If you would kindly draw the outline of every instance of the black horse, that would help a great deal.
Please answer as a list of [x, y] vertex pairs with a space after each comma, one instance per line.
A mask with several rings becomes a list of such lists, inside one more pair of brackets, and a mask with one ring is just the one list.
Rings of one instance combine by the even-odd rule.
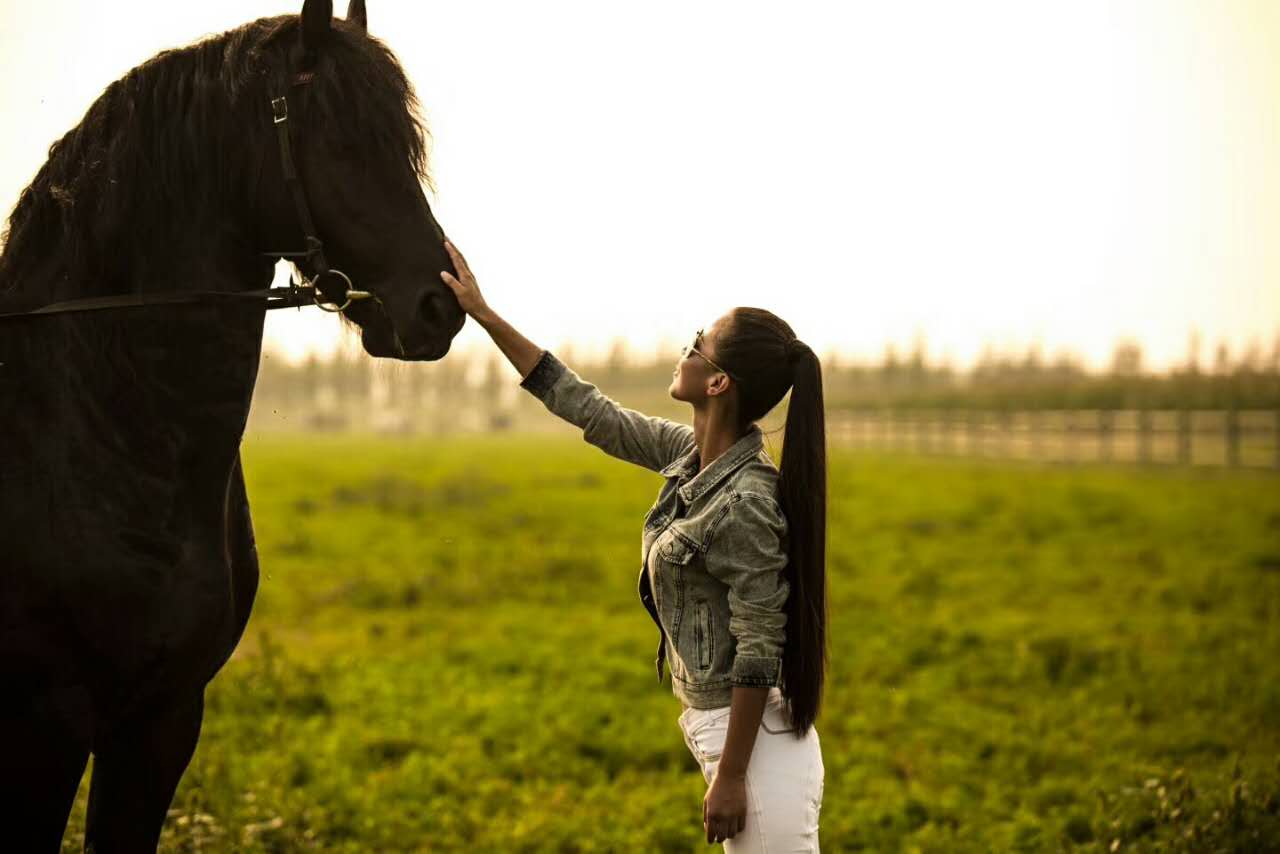
[[[262, 347], [263, 301], [229, 298], [0, 319], [0, 850], [57, 851], [87, 758], [94, 755], [85, 845], [99, 852], [153, 850], [175, 790], [199, 739], [205, 686], [231, 654], [247, 624], [259, 571], [238, 451]], [[279, 256], [315, 246], [303, 239], [314, 232], [324, 244], [295, 263], [312, 278], [331, 264], [374, 298], [352, 302], [346, 312], [371, 355], [430, 361], [444, 356], [465, 318], [438, 275], [451, 266], [421, 186], [426, 177], [424, 133], [411, 87], [394, 56], [367, 32], [364, 2], [352, 2], [345, 20], [333, 20], [332, 3], [306, 0], [301, 15], [262, 19], [183, 49], [162, 52], [108, 87], [77, 126], [51, 147], [48, 160], [12, 210], [0, 261], [0, 315], [24, 312], [58, 301], [166, 291], [242, 293], [267, 287]], [[287, 98], [286, 146], [277, 135], [285, 106]]]

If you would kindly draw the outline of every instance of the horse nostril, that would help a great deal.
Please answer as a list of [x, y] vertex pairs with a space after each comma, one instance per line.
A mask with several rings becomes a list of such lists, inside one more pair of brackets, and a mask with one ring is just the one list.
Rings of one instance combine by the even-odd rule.
[[418, 315], [430, 330], [440, 330], [445, 326], [449, 316], [449, 300], [453, 295], [429, 292], [420, 299]]

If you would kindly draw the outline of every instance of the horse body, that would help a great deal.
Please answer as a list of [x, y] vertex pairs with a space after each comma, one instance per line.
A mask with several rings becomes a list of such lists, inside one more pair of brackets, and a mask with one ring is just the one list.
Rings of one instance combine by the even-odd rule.
[[[139, 828], [156, 833], [198, 735], [204, 687], [232, 652], [248, 620], [258, 569], [238, 451], [257, 369], [263, 307], [215, 303], [0, 321], [0, 410], [39, 416], [14, 419], [1, 452], [0, 504], [6, 511], [0, 530], [2, 632], [0, 670], [14, 703], [0, 711], [0, 752], [5, 764], [3, 809], [18, 823], [5, 833], [11, 839], [30, 829], [32, 848], [60, 835], [70, 800], [50, 801], [50, 790], [73, 791], [90, 751], [95, 754], [91, 839], [122, 828], [125, 836], [100, 839], [98, 849], [137, 848]], [[218, 339], [206, 334], [210, 327], [231, 332]]]
[[[8, 700], [0, 702], [0, 837], [19, 851], [56, 850], [89, 755], [94, 756], [85, 846], [101, 852], [154, 849], [169, 804], [199, 738], [205, 686], [231, 655], [247, 624], [258, 582], [258, 563], [239, 451], [259, 361], [265, 305], [245, 299], [0, 318], [0, 411], [6, 431], [0, 447], [0, 683]], [[366, 107], [367, 170], [387, 169], [363, 191], [323, 194], [324, 153], [338, 146], [306, 145], [299, 157], [333, 265], [377, 284], [378, 304], [351, 311], [370, 352], [420, 359], [440, 358], [463, 318], [431, 270], [449, 269], [437, 227], [414, 176], [421, 138], [386, 139], [414, 131], [411, 95], [390, 54], [363, 34], [363, 3], [353, 3], [346, 24], [331, 23], [331, 4], [307, 0], [300, 18], [265, 19], [190, 49], [191, 56], [160, 55], [152, 72], [111, 85], [78, 128], [54, 146], [49, 162], [15, 207], [0, 263], [0, 314], [71, 297], [156, 289], [137, 272], [197, 264], [183, 285], [193, 290], [248, 290], [265, 285], [274, 264], [262, 252], [299, 243], [298, 227], [271, 148], [269, 97], [288, 88], [301, 61], [316, 80], [313, 92], [293, 93], [299, 119], [321, 138], [326, 110], [346, 109], [342, 62], [366, 62], [356, 80], [391, 82], [367, 93], [383, 103]], [[147, 85], [215, 94], [173, 108], [172, 127], [126, 131], [177, 145], [187, 125], [222, 121], [219, 135], [195, 134], [168, 164], [211, 169], [207, 144], [227, 163], [197, 187], [189, 232], [174, 238], [178, 187], [136, 187], [115, 198], [116, 174], [130, 173], [148, 145], [122, 146], [119, 130]], [[198, 75], [212, 63], [217, 86], [195, 87], [174, 81], [166, 62]], [[367, 224], [390, 214], [400, 223], [378, 252]], [[162, 239], [139, 233], [150, 216]], [[112, 217], [126, 245], [112, 246]], [[237, 53], [247, 67], [223, 67]], [[238, 132], [240, 147], [221, 149]]]

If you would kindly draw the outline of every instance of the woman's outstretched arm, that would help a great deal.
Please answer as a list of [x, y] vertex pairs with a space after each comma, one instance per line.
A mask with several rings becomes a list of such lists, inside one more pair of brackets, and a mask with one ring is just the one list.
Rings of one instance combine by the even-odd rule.
[[585, 440], [612, 456], [659, 472], [694, 449], [692, 427], [626, 408], [600, 392], [596, 386], [581, 379], [550, 352], [538, 348], [494, 312], [482, 297], [465, 259], [451, 243], [445, 242], [458, 275], [442, 272], [441, 276], [457, 297], [461, 307], [483, 327], [522, 377], [521, 386], [535, 396], [554, 414], [582, 429]]
[[457, 278], [446, 271], [441, 273], [441, 277], [454, 293], [461, 308], [486, 330], [500, 350], [518, 372], [522, 379], [528, 376], [538, 361], [542, 351], [489, 307], [483, 297], [465, 259], [453, 244], [446, 240], [445, 246], [458, 273]]

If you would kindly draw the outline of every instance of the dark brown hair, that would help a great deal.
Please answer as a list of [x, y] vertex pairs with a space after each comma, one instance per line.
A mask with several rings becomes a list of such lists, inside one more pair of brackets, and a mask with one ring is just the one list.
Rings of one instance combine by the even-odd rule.
[[826, 586], [825, 571], [827, 491], [825, 425], [821, 365], [815, 353], [797, 338], [789, 324], [767, 310], [740, 306], [730, 312], [731, 323], [721, 329], [715, 340], [716, 356], [738, 379], [740, 428], [757, 421], [774, 408], [790, 389], [791, 395], [786, 418], [779, 482], [779, 500], [788, 521], [788, 562], [786, 577], [790, 587], [787, 605], [786, 639], [782, 659], [782, 690], [789, 702], [792, 722], [799, 736], [804, 734], [816, 719], [821, 699], [826, 661]]

